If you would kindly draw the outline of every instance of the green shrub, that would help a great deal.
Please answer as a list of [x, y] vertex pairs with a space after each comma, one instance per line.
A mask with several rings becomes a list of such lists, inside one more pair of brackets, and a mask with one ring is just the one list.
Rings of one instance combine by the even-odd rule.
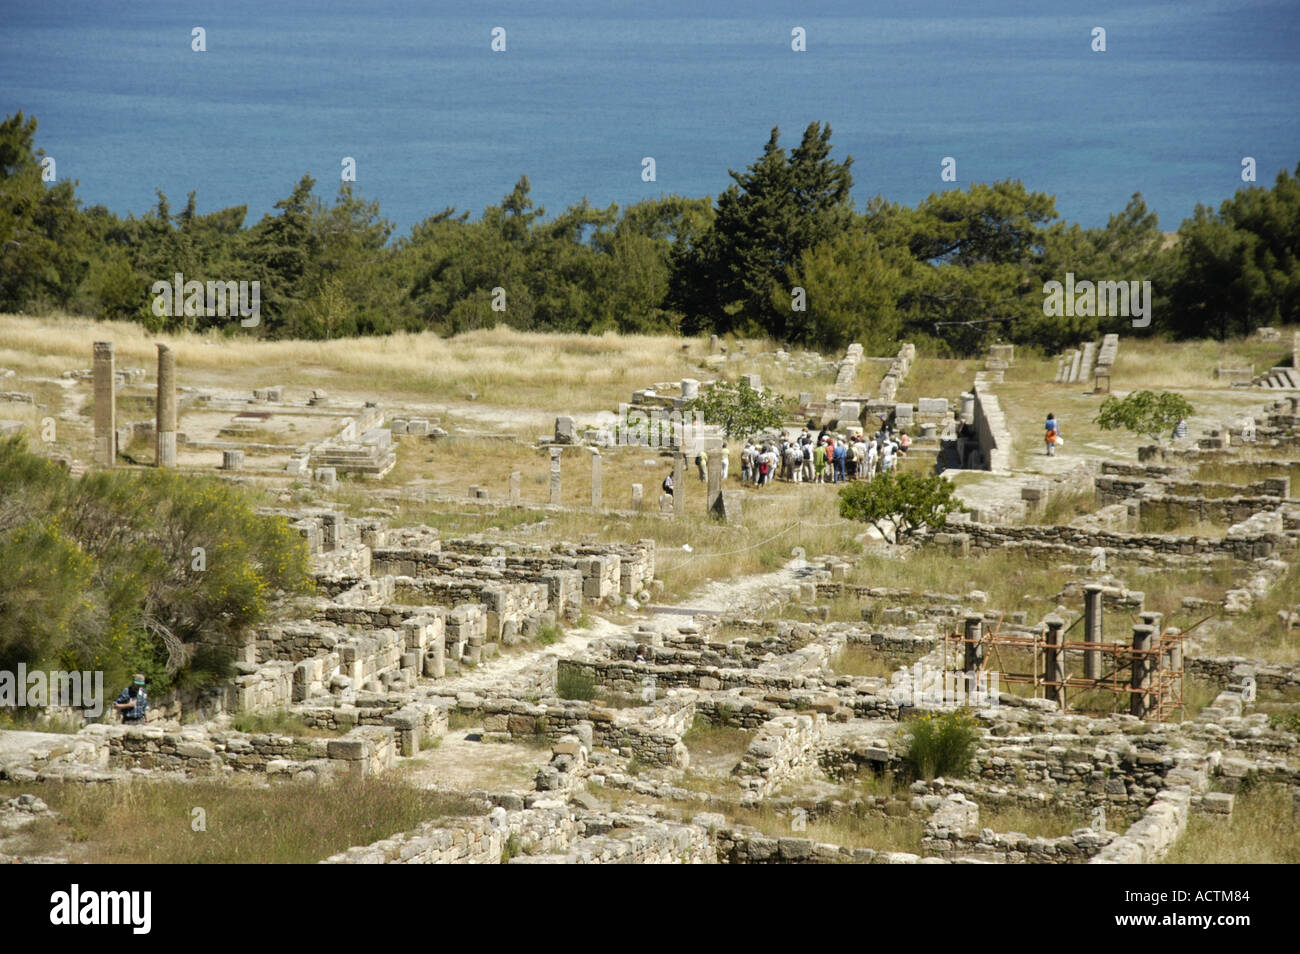
[[966, 774], [979, 742], [980, 736], [975, 720], [961, 711], [939, 713], [928, 713], [908, 722], [902, 730], [909, 741], [905, 759], [914, 776], [928, 780], [937, 777], [960, 777]]
[[523, 853], [523, 849], [521, 841], [519, 837], [516, 833], [510, 833], [507, 838], [502, 849], [501, 863], [505, 863]]
[[1300, 735], [1300, 712], [1292, 711], [1284, 713], [1273, 713], [1269, 718], [1270, 725], [1274, 728]]
[[559, 698], [582, 701], [589, 701], [596, 696], [596, 684], [595, 677], [586, 670], [566, 666], [562, 666], [557, 670], [556, 685], [556, 691]]
[[0, 659], [0, 669], [14, 670], [20, 661], [34, 667], [103, 671], [107, 687], [125, 685], [134, 671], [144, 673], [155, 696], [178, 684], [193, 690], [230, 676], [230, 650], [250, 627], [267, 619], [280, 595], [306, 592], [312, 586], [305, 543], [283, 518], [259, 515], [243, 490], [219, 481], [165, 470], [92, 472], [77, 480], [48, 459], [30, 452], [21, 438], [0, 441]]
[[563, 632], [557, 625], [543, 625], [539, 630], [535, 641], [539, 644], [545, 646], [553, 645], [563, 637]]

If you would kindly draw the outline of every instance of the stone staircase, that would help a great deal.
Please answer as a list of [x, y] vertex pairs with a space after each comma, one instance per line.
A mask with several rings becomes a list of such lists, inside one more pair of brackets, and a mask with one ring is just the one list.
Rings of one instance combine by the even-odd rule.
[[1087, 342], [1084, 346], [1081, 357], [1078, 381], [1087, 381], [1091, 379], [1096, 358], [1097, 346], [1095, 342]]
[[1059, 356], [1054, 383], [1061, 384], [1086, 383], [1094, 380], [1094, 376], [1106, 378], [1107, 391], [1111, 371], [1118, 349], [1118, 334], [1106, 334], [1100, 343], [1087, 341], [1081, 349], [1071, 350]]
[[1272, 367], [1266, 373], [1255, 377], [1252, 382], [1253, 386], [1275, 389], [1293, 390], [1300, 389], [1300, 369], [1284, 367]]

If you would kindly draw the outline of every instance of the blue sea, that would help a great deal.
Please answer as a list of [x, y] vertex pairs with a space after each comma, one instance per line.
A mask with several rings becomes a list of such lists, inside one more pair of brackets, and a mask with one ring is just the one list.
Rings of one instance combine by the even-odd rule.
[[[1241, 186], [1241, 158], [1254, 157], [1261, 184], [1300, 161], [1300, 4], [1294, 0], [1146, 2], [812, 0], [726, 4], [679, 0], [526, 0], [519, 2], [412, 0], [0, 0], [0, 90], [6, 115], [21, 110], [39, 119], [38, 144], [56, 160], [59, 177], [77, 179], [82, 200], [121, 212], [146, 213], [161, 188], [176, 209], [194, 189], [202, 212], [245, 203], [254, 222], [309, 172], [326, 198], [337, 190], [344, 156], [356, 159], [356, 187], [398, 225], [399, 233], [447, 205], [479, 214], [527, 174], [535, 201], [552, 215], [585, 197], [600, 206], [667, 194], [716, 195], [760, 153], [774, 125], [791, 148], [809, 121], [829, 121], [836, 156], [853, 155], [854, 195], [860, 204], [876, 194], [911, 205], [934, 191], [1009, 177], [1055, 195], [1062, 218], [1099, 226], [1139, 190], [1170, 231], [1200, 203], [1217, 204]], [[939, 178], [944, 156], [956, 159], [956, 184]], [[791, 50], [794, 27], [806, 31], [806, 53]], [[1106, 30], [1106, 52], [1092, 51], [1094, 27]], [[205, 30], [206, 52], [191, 50], [193, 28]], [[643, 158], [655, 159], [655, 182], [642, 181]], [[505, 52], [490, 48], [497, 26], [505, 30]]]

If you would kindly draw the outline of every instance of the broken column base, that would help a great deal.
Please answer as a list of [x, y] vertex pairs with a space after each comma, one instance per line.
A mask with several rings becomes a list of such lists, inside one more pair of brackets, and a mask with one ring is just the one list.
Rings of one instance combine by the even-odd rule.
[[742, 517], [742, 503], [744, 492], [737, 490], [724, 490], [719, 493], [712, 509], [712, 515], [728, 524], [738, 523]]

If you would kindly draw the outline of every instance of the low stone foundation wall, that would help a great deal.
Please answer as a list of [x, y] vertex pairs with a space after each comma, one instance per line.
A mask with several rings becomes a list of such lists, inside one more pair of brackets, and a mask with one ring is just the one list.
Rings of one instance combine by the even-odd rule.
[[[600, 814], [574, 811], [559, 804], [541, 803], [533, 808], [487, 817], [428, 822], [414, 830], [332, 856], [323, 863], [334, 864], [390, 863], [395, 864], [561, 864], [712, 864], [720, 860], [706, 828], [621, 813]], [[513, 844], [520, 853], [505, 859], [507, 843]]]
[[825, 843], [817, 843], [807, 838], [767, 836], [751, 829], [733, 828], [721, 828], [714, 835], [718, 863], [728, 864], [916, 864], [921, 858], [914, 854], [898, 852], [880, 852], [870, 849], [852, 849]]
[[79, 733], [106, 747], [108, 767], [157, 769], [190, 773], [206, 773], [227, 769], [271, 775], [329, 777], [343, 771], [365, 776], [383, 773], [392, 767], [397, 753], [394, 729], [387, 727], [363, 727], [337, 739], [295, 739], [289, 736], [189, 729], [168, 732], [160, 728], [95, 725]]
[[1199, 497], [1164, 495], [1146, 495], [1138, 498], [1140, 520], [1147, 524], [1175, 526], [1181, 523], [1196, 521], [1225, 524], [1240, 523], [1257, 514], [1275, 512], [1284, 501], [1274, 496], [1251, 497], [1245, 496], [1223, 497]]
[[561, 809], [509, 812], [499, 828], [488, 816], [427, 822], [412, 831], [400, 834], [363, 846], [354, 847], [325, 859], [324, 864], [497, 864], [502, 862], [507, 840], [514, 836], [520, 844], [534, 850], [551, 851], [567, 847], [578, 831], [578, 825], [571, 812]]
[[448, 629], [455, 625], [456, 614], [466, 612], [467, 605], [481, 604], [486, 609], [485, 635], [486, 641], [499, 641], [507, 629], [516, 634], [522, 630], [528, 620], [537, 620], [548, 611], [548, 587], [535, 583], [489, 582], [450, 576], [438, 577], [396, 577], [393, 582], [397, 590], [416, 594], [420, 604], [439, 605], [453, 608], [448, 618]]
[[1186, 672], [1221, 686], [1240, 683], [1246, 675], [1254, 676], [1257, 688], [1280, 689], [1300, 687], [1300, 666], [1267, 663], [1261, 660], [1254, 660], [1243, 657], [1207, 657], [1198, 656], [1185, 658], [1184, 664]]
[[680, 739], [694, 721], [695, 707], [693, 702], [665, 702], [633, 710], [609, 709], [574, 700], [536, 704], [510, 698], [494, 698], [457, 704], [458, 711], [482, 715], [485, 732], [507, 734], [513, 738], [543, 738], [552, 743], [572, 734], [598, 745], [633, 756], [650, 766], [684, 767], [689, 764], [689, 753]]
[[826, 718], [823, 713], [814, 715], [782, 715], [770, 721], [760, 728], [733, 773], [739, 777], [740, 784], [753, 796], [761, 797], [771, 794], [779, 785], [805, 767], [815, 764], [815, 751], [825, 732]]
[[[927, 824], [922, 842], [922, 853], [928, 857], [939, 857], [949, 860], [975, 860], [1000, 864], [1079, 864], [1087, 861], [1118, 836], [1113, 832], [1079, 829], [1065, 836], [1032, 838], [1020, 833], [996, 833], [992, 829], [979, 827], [979, 807], [977, 803], [959, 793], [949, 795], [939, 802]], [[925, 796], [919, 800], [927, 805], [938, 796]]]
[[952, 524], [949, 536], [965, 536], [971, 549], [996, 550], [1017, 547], [1090, 553], [1095, 547], [1122, 554], [1125, 559], [1134, 559], [1142, 551], [1149, 551], [1152, 557], [1221, 555], [1243, 560], [1251, 560], [1269, 557], [1293, 545], [1283, 533], [1263, 532], [1251, 535], [1244, 534], [1218, 539], [1167, 534], [1132, 534], [1086, 530], [1065, 526], [1025, 526], [1017, 527], [969, 522]]

